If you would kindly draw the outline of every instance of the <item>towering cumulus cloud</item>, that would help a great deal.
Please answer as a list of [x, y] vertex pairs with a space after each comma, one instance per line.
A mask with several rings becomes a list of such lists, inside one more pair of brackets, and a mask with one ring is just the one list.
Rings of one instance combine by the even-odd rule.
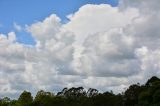
[[8, 35], [0, 34], [0, 95], [4, 96], [4, 95], [13, 97], [26, 89], [34, 93], [41, 89], [52, 91], [53, 90], [60, 91], [63, 87], [82, 86], [86, 88], [92, 87], [102, 90], [112, 90], [117, 93], [120, 92], [129, 85], [138, 82], [142, 83], [151, 76], [156, 75], [160, 75], [160, 29], [160, 13], [159, 0], [120, 0], [118, 7], [112, 7], [107, 4], [96, 5], [88, 4], [83, 6], [75, 13], [68, 15], [69, 21], [65, 24], [61, 23], [61, 19], [54, 14], [53, 14], [41, 21], [32, 24], [26, 27], [27, 31], [32, 35], [36, 42], [36, 45], [26, 45], [16, 42], [16, 34], [13, 32], [8, 33]]

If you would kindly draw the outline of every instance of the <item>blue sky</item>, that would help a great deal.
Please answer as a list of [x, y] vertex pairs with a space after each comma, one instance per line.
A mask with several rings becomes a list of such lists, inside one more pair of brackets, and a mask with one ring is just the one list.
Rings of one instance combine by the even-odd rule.
[[61, 18], [62, 22], [64, 22], [68, 19], [66, 17], [68, 14], [76, 12], [80, 7], [86, 4], [100, 4], [105, 3], [113, 5], [111, 6], [116, 6], [118, 2], [118, 0], [0, 0], [0, 33], [2, 33], [6, 34], [11, 31], [15, 31], [17, 35], [17, 41], [22, 43], [29, 44], [33, 44], [35, 43], [32, 37], [27, 33], [23, 31], [19, 32], [16, 32], [14, 28], [13, 23], [16, 23], [22, 26], [27, 25], [25, 24], [29, 25], [37, 21], [42, 20], [46, 17], [53, 13], [57, 15]]

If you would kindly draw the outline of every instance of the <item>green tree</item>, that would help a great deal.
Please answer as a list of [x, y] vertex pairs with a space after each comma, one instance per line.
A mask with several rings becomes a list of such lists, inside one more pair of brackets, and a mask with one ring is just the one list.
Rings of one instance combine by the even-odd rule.
[[9, 106], [9, 105], [11, 101], [11, 99], [7, 97], [3, 97], [5, 98], [1, 99], [1, 102], [2, 106]]
[[153, 103], [160, 103], [160, 89], [156, 91], [153, 96]]
[[148, 86], [152, 86], [154, 82], [160, 82], [160, 79], [158, 77], [154, 76], [148, 80], [145, 85]]
[[151, 97], [148, 91], [143, 91], [139, 96], [139, 103], [137, 103], [141, 106], [149, 106], [149, 105], [151, 102]]
[[135, 106], [133, 105], [138, 104], [138, 99], [139, 95], [142, 90], [142, 86], [141, 88], [140, 84], [134, 84], [132, 85], [126, 90], [124, 94], [124, 98], [126, 99], [125, 104], [127, 106], [131, 105], [129, 106]]
[[55, 97], [53, 93], [49, 92], [46, 92], [42, 90], [40, 91], [38, 91], [36, 96], [34, 100], [34, 106], [52, 106], [53, 105], [53, 101], [54, 97]]
[[87, 96], [90, 97], [97, 96], [98, 94], [98, 90], [97, 89], [89, 88], [87, 92]]
[[22, 106], [30, 106], [31, 105], [33, 101], [33, 97], [32, 97], [30, 92], [24, 91], [20, 96], [18, 100], [19, 104]]

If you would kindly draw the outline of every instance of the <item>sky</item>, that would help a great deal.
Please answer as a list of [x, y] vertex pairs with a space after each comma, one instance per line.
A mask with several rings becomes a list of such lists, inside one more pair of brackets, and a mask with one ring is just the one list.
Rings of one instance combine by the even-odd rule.
[[86, 89], [91, 88], [95, 88], [102, 92], [111, 90], [115, 93], [119, 93], [123, 91], [132, 84], [140, 82], [139, 83], [143, 84], [151, 77], [155, 75], [159, 77], [160, 75], [160, 29], [159, 31], [160, 13], [159, 0], [104, 0], [26, 0], [0, 0], [0, 98], [7, 96], [16, 99], [23, 90], [31, 91], [34, 96], [38, 90], [43, 90], [55, 92], [61, 91], [65, 87], [75, 87], [82, 86]]

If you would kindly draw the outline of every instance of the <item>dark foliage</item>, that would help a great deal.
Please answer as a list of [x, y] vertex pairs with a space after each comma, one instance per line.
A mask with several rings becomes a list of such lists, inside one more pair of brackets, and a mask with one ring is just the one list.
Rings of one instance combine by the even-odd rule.
[[83, 87], [79, 87], [77, 88], [73, 87], [69, 89], [68, 88], [64, 88], [62, 91], [57, 93], [57, 95], [54, 94], [50, 92], [46, 92], [42, 90], [37, 92], [37, 94], [33, 100], [33, 97], [32, 97], [30, 92], [24, 91], [17, 100], [11, 100], [10, 98], [6, 97], [5, 97], [2, 99], [0, 99], [0, 106], [160, 106], [160, 79], [154, 76], [155, 77], [150, 78], [145, 85], [135, 84], [131, 85], [124, 93], [115, 95], [111, 92], [109, 92], [99, 93], [98, 90], [91, 88], [86, 91]]

